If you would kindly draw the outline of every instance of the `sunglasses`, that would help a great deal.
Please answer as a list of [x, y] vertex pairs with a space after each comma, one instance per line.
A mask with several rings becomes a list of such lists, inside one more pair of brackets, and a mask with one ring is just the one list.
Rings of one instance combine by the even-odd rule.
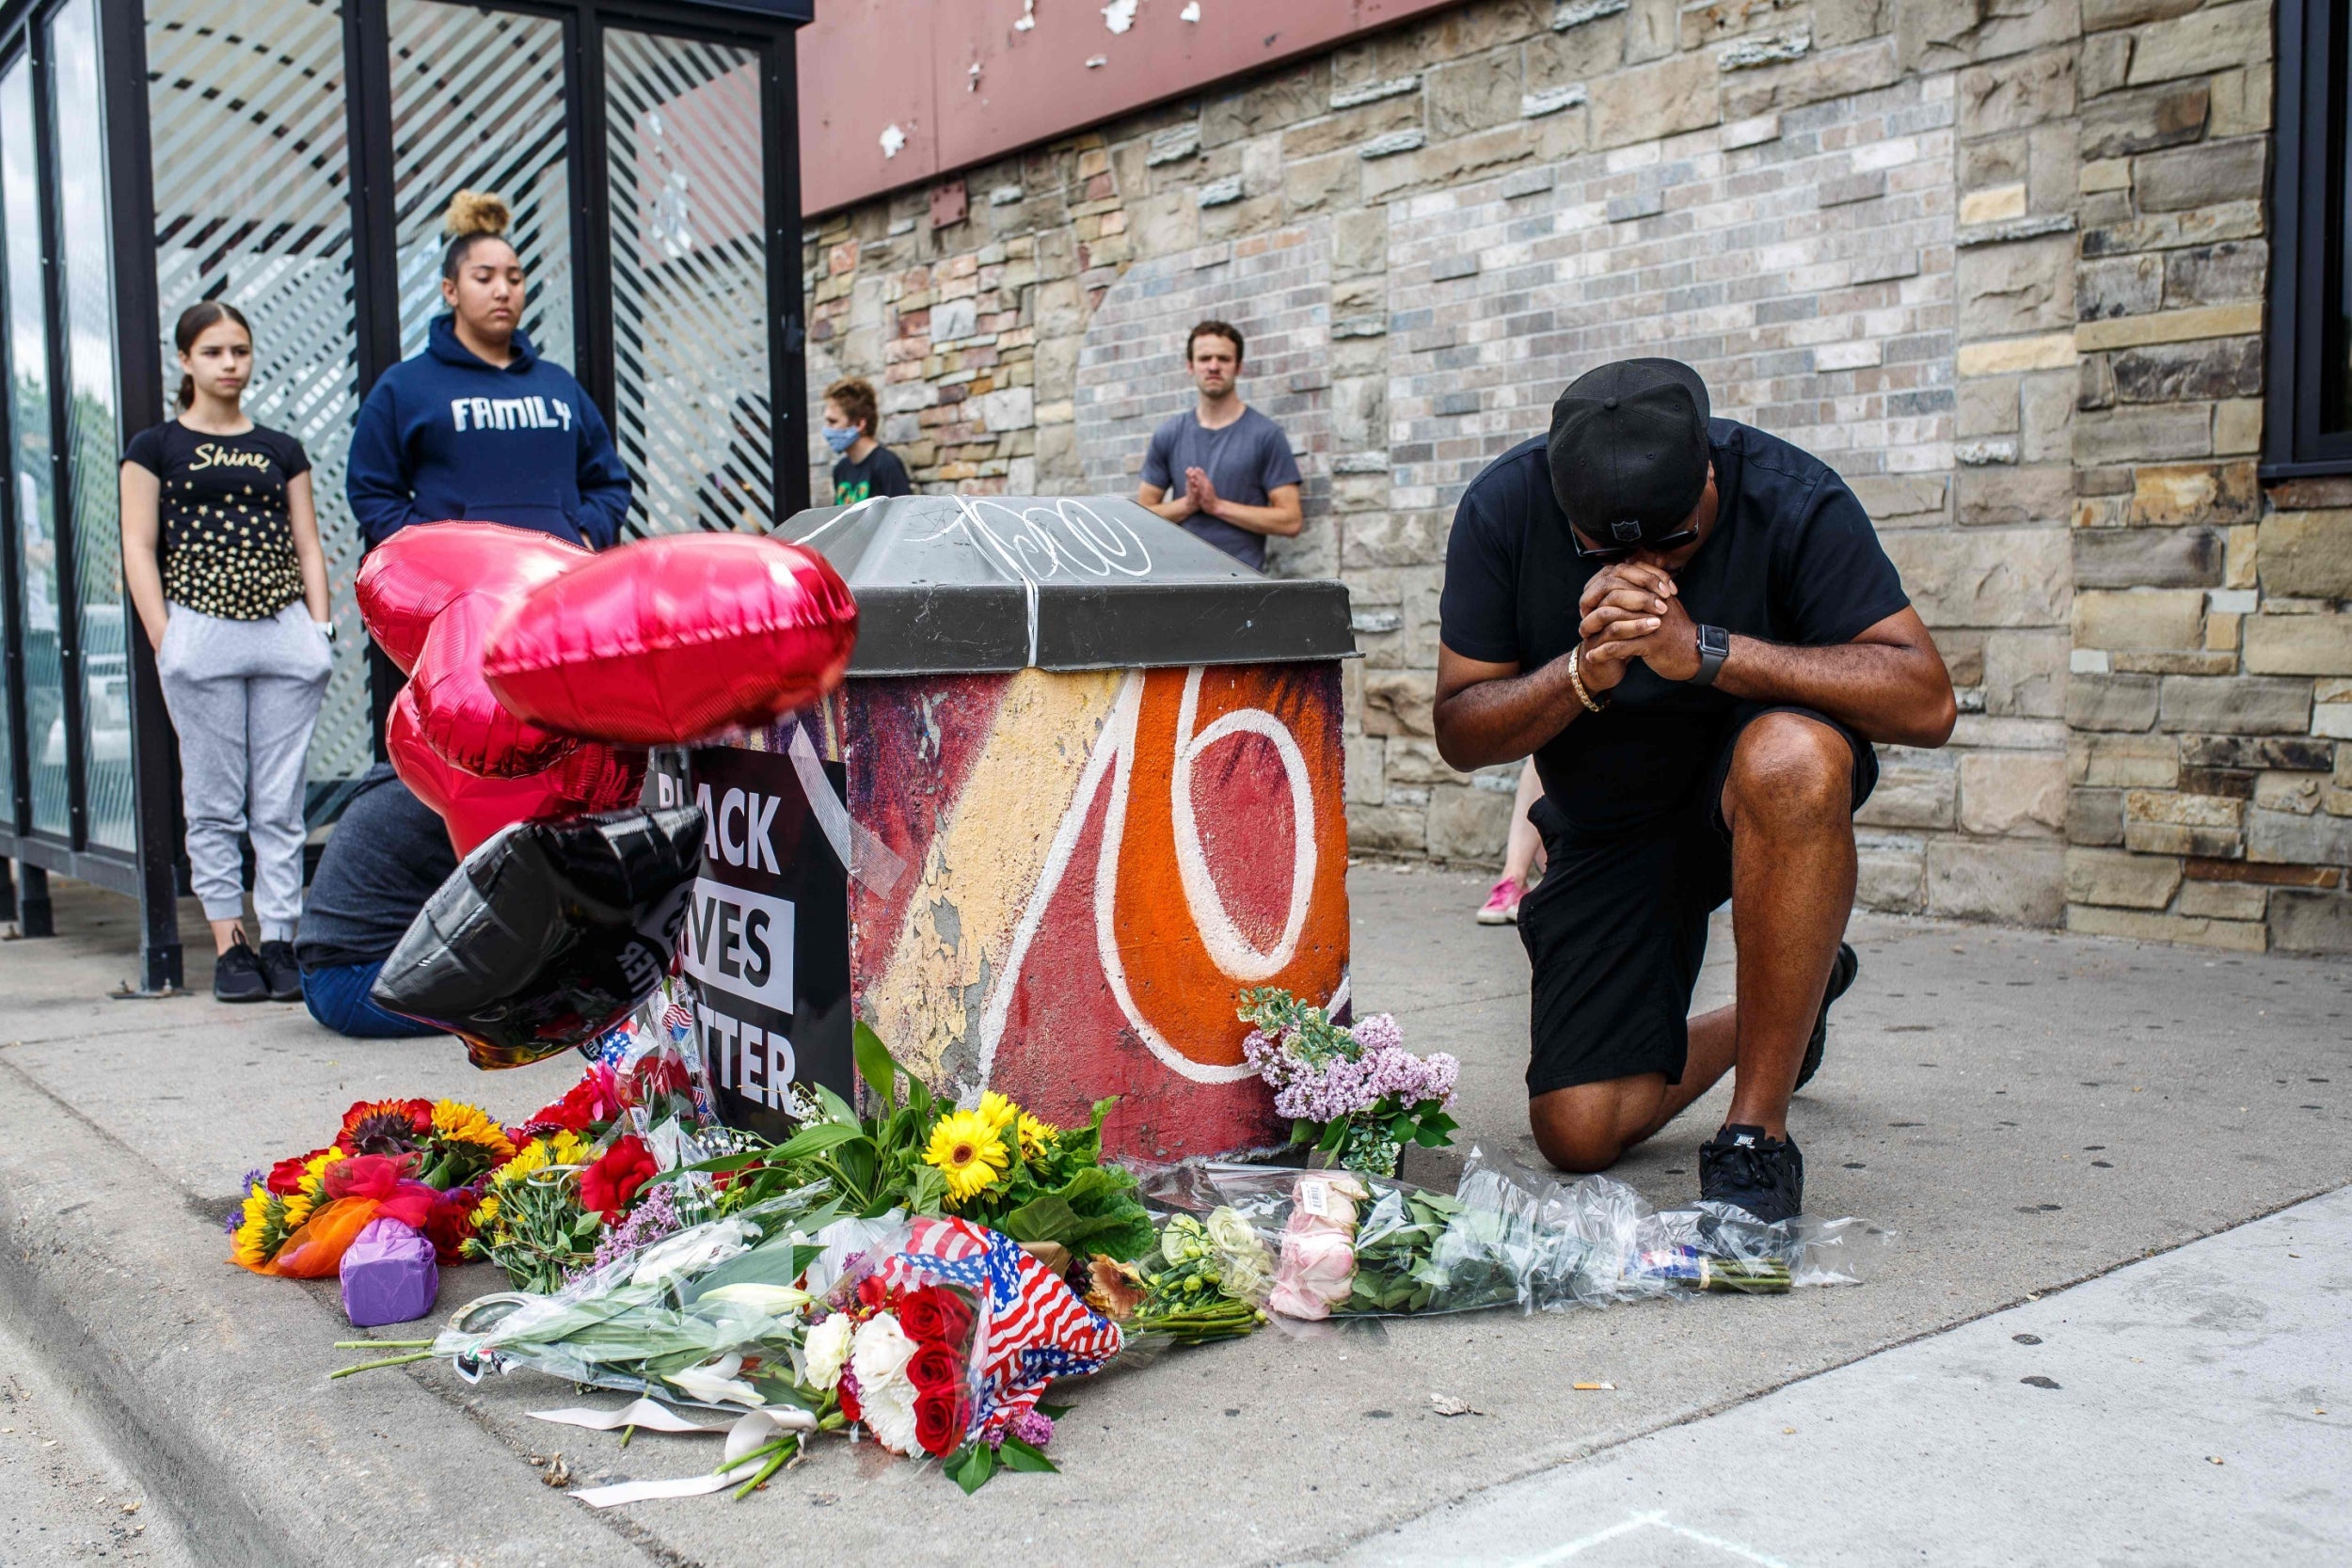
[[1665, 535], [1656, 540], [1617, 546], [1594, 546], [1586, 545], [1581, 535], [1572, 527], [1570, 531], [1572, 544], [1578, 556], [1582, 560], [1604, 564], [1622, 561], [1644, 549], [1666, 553], [1696, 541], [1700, 537], [1697, 528], [1686, 528]]

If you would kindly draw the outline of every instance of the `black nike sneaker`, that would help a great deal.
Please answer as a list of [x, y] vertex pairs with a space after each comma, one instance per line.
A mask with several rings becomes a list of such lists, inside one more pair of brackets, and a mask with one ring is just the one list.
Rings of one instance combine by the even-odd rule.
[[240, 931], [229, 949], [216, 957], [213, 986], [215, 1000], [225, 1003], [253, 1003], [267, 999], [269, 989], [260, 959]]
[[1858, 974], [1859, 958], [1852, 946], [1841, 942], [1829, 976], [1819, 1016], [1807, 1044], [1794, 1088], [1801, 1091], [1815, 1075], [1822, 1063], [1825, 1052], [1830, 1006], [1850, 990]]
[[1802, 1212], [1804, 1180], [1802, 1154], [1792, 1140], [1769, 1138], [1760, 1127], [1728, 1124], [1700, 1148], [1700, 1200], [1736, 1206], [1765, 1225], [1778, 1224]]
[[293, 944], [284, 941], [264, 941], [259, 950], [258, 960], [266, 987], [269, 999], [274, 1002], [291, 1002], [302, 1000], [301, 974]]

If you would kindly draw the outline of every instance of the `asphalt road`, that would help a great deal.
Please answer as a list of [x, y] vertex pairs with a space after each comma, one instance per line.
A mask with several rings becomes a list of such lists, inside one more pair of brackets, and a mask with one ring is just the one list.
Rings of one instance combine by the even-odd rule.
[[[1411, 1322], [1323, 1337], [1267, 1334], [1110, 1374], [1081, 1389], [1056, 1446], [1062, 1476], [1005, 1478], [971, 1500], [920, 1468], [834, 1446], [743, 1505], [708, 1497], [591, 1513], [540, 1482], [553, 1453], [585, 1479], [690, 1475], [708, 1463], [691, 1439], [618, 1441], [531, 1421], [528, 1410], [574, 1402], [567, 1386], [523, 1375], [468, 1387], [437, 1365], [327, 1384], [343, 1329], [329, 1289], [251, 1278], [223, 1266], [219, 1221], [246, 1168], [317, 1143], [354, 1097], [461, 1092], [509, 1117], [548, 1099], [569, 1073], [561, 1065], [484, 1078], [449, 1043], [331, 1040], [296, 1009], [103, 999], [129, 966], [129, 906], [59, 884], [60, 939], [0, 950], [0, 1321], [89, 1389], [103, 1427], [201, 1561], [705, 1563], [878, 1560], [967, 1563], [981, 1551], [1051, 1561], [1259, 1562], [1340, 1558], [1462, 1500], [1533, 1477], [1573, 1476], [1645, 1439], [2023, 1302], [2352, 1182], [2344, 1087], [2352, 1083], [2352, 978], [2341, 966], [1878, 918], [1856, 921], [1862, 979], [1836, 1012], [1828, 1063], [1791, 1120], [1809, 1160], [1811, 1210], [1891, 1224], [1902, 1240], [1869, 1284], [1762, 1299]], [[1370, 866], [1354, 873], [1359, 1006], [1396, 1011], [1413, 1046], [1460, 1054], [1462, 1142], [1530, 1161], [1524, 1118], [1524, 962], [1512, 933], [1472, 927], [1479, 879]], [[1694, 1193], [1696, 1149], [1722, 1110], [1708, 1101], [1619, 1172], [1662, 1204]], [[1797, 1507], [1883, 1508], [1820, 1476]], [[1448, 1185], [1457, 1156], [1414, 1156], [1406, 1175]], [[474, 1268], [448, 1275], [444, 1307], [492, 1284]], [[1701, 998], [1728, 994], [1726, 939]], [[1440, 1417], [1433, 1394], [1482, 1413]]]

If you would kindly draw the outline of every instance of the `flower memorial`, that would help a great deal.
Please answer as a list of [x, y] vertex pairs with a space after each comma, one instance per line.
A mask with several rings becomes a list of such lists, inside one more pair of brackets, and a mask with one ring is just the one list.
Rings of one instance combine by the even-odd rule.
[[473, 1216], [485, 1180], [513, 1159], [516, 1145], [487, 1115], [470, 1103], [412, 1100], [355, 1102], [346, 1112], [333, 1142], [318, 1149], [279, 1160], [267, 1170], [249, 1173], [240, 1209], [230, 1217], [231, 1261], [259, 1274], [319, 1278], [335, 1272], [347, 1247], [380, 1212], [401, 1219], [431, 1239], [441, 1262], [457, 1262], [473, 1229]]
[[1448, 1114], [1460, 1067], [1455, 1057], [1442, 1052], [1420, 1058], [1404, 1050], [1402, 1032], [1389, 1014], [1375, 1015], [1350, 1027], [1332, 1022], [1325, 1009], [1301, 1004], [1287, 991], [1272, 988], [1243, 991], [1239, 1017], [1254, 1026], [1243, 1045], [1245, 1059], [1273, 1092], [1277, 1113], [1292, 1119], [1292, 1144], [1311, 1146], [1344, 1168], [1393, 1177], [1405, 1144], [1435, 1148], [1448, 1145], [1456, 1124]]
[[973, 1108], [961, 1109], [933, 1096], [920, 1079], [905, 1071], [871, 1030], [861, 1024], [853, 1031], [860, 1075], [876, 1100], [878, 1115], [863, 1118], [834, 1093], [818, 1086], [818, 1113], [782, 1145], [745, 1149], [686, 1168], [725, 1181], [720, 1211], [726, 1213], [782, 1191], [821, 1181], [841, 1196], [846, 1212], [870, 1218], [898, 1208], [912, 1214], [962, 1218], [1026, 1244], [1061, 1247], [1072, 1258], [1098, 1252], [1122, 1259], [1140, 1258], [1158, 1243], [1133, 1173], [1102, 1159], [1101, 1127], [1115, 1101], [1097, 1101], [1086, 1127], [1060, 1128], [1045, 1123], [996, 1091], [983, 1092]]

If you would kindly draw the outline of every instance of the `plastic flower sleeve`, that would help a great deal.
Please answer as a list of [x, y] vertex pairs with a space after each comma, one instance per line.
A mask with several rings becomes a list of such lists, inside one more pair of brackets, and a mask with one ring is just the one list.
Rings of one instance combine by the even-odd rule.
[[551, 1295], [501, 1293], [481, 1297], [459, 1311], [434, 1343], [434, 1354], [454, 1356], [462, 1372], [526, 1368], [580, 1383], [682, 1402], [757, 1407], [778, 1399], [795, 1402], [793, 1367], [807, 1297], [794, 1286], [819, 1247], [810, 1231], [831, 1218], [831, 1208], [811, 1212], [820, 1190], [805, 1187], [723, 1219], [692, 1227], [592, 1270]]
[[1513, 1305], [1525, 1311], [1588, 1307], [1694, 1291], [1776, 1292], [1803, 1285], [1856, 1281], [1877, 1260], [1893, 1233], [1858, 1220], [1800, 1220], [1766, 1227], [1735, 1211], [1713, 1206], [1656, 1212], [1631, 1187], [1600, 1176], [1565, 1183], [1500, 1164], [1473, 1147], [1454, 1195], [1359, 1173], [1195, 1163], [1151, 1171], [1145, 1191], [1163, 1206], [1246, 1224], [1279, 1259], [1265, 1307], [1293, 1320], [1436, 1314]]

